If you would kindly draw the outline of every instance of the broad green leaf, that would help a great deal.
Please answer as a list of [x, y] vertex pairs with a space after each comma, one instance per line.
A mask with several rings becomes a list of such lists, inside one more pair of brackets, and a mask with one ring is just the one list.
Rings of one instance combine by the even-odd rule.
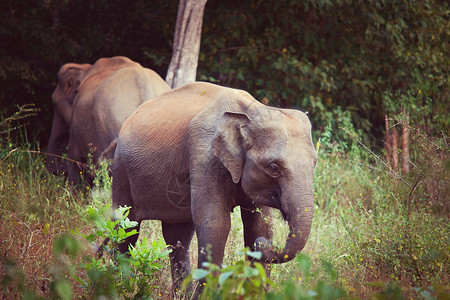
[[200, 280], [206, 277], [209, 273], [209, 271], [207, 270], [201, 269], [197, 269], [192, 272], [192, 278], [195, 280]]
[[245, 267], [244, 265], [244, 276], [247, 278], [255, 276], [258, 276], [259, 274], [259, 270], [252, 267], [246, 265]]
[[262, 252], [258, 251], [247, 251], [246, 254], [247, 255], [255, 259], [260, 260], [262, 257]]
[[229, 272], [222, 273], [219, 277], [219, 285], [222, 286], [222, 285], [233, 273], [233, 271], [227, 271]]

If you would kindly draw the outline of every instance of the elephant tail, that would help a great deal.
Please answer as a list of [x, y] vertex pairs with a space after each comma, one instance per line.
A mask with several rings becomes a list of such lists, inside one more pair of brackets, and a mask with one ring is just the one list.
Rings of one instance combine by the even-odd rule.
[[105, 150], [100, 154], [99, 161], [101, 161], [107, 159], [113, 159], [115, 150], [118, 142], [118, 138], [119, 137], [115, 138]]

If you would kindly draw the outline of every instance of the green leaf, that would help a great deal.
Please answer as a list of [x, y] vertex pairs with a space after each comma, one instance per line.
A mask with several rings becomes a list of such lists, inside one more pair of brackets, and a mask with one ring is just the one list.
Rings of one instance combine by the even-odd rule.
[[43, 227], [43, 232], [46, 236], [47, 235], [49, 231], [50, 225], [49, 223], [45, 223]]
[[259, 274], [259, 270], [252, 267], [246, 265], [245, 267], [244, 265], [244, 276], [247, 278], [255, 276], [258, 276]]
[[120, 228], [117, 233], [118, 236], [120, 240], [122, 240], [126, 238], [126, 231], [122, 228]]
[[81, 284], [83, 288], [88, 288], [88, 283], [83, 280], [78, 276], [74, 275], [73, 278]]
[[192, 278], [195, 280], [200, 280], [206, 277], [209, 273], [209, 271], [207, 270], [201, 269], [197, 269], [192, 272]]
[[305, 275], [309, 275], [311, 266], [311, 261], [309, 257], [302, 253], [297, 257], [297, 261], [301, 269]]
[[70, 283], [66, 280], [59, 280], [55, 282], [55, 288], [59, 297], [64, 300], [71, 300], [72, 298], [72, 289]]
[[267, 280], [268, 278], [266, 272], [263, 266], [259, 263], [255, 263], [254, 266], [255, 268], [259, 270], [259, 276], [265, 281], [269, 281]]
[[53, 246], [53, 250], [54, 252], [57, 256], [66, 253], [70, 255], [73, 259], [76, 256], [81, 248], [81, 246], [78, 240], [73, 236], [69, 234], [64, 234], [66, 235], [63, 235], [54, 241]]
[[261, 286], [262, 281], [258, 278], [253, 278], [255, 279], [250, 279], [250, 281], [252, 284], [254, 286], [258, 288]]
[[258, 251], [247, 251], [246, 254], [247, 255], [255, 259], [260, 260], [262, 257], [262, 252]]
[[88, 234], [90, 235], [86, 235], [85, 238], [87, 241], [91, 242], [91, 243], [95, 241], [95, 237], [97, 237], [93, 234]]
[[219, 277], [219, 285], [222, 286], [222, 285], [233, 273], [233, 271], [227, 271], [229, 272], [222, 273]]

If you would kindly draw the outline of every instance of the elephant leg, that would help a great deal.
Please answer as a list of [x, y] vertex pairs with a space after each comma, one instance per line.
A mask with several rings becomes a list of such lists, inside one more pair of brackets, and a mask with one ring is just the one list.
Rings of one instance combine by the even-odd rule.
[[202, 262], [208, 261], [220, 266], [223, 262], [224, 251], [231, 225], [230, 214], [230, 209], [219, 210], [210, 206], [203, 209], [206, 215], [201, 218], [194, 218], [196, 231], [198, 239], [198, 268], [202, 268]]
[[[256, 250], [255, 244], [255, 240], [258, 238], [263, 237], [271, 242], [273, 234], [271, 223], [272, 210], [268, 207], [263, 207], [257, 210], [241, 207], [241, 216], [243, 224], [244, 234], [244, 243], [245, 247], [249, 247], [252, 251]], [[260, 261], [265, 268], [268, 276], [270, 273], [270, 266], [265, 263]]]
[[125, 239], [123, 243], [119, 244], [119, 251], [122, 253], [127, 253], [129, 245], [134, 246], [138, 240], [140, 227], [142, 219], [136, 217], [135, 211], [139, 209], [140, 206], [134, 207], [133, 196], [132, 198], [130, 183], [127, 175], [118, 158], [118, 163], [114, 171], [115, 171], [114, 183], [112, 187], [112, 205], [113, 209], [117, 209], [120, 207], [131, 207], [129, 210], [128, 219], [131, 221], [136, 221], [138, 225], [134, 227], [127, 230], [128, 231], [133, 229], [137, 230], [137, 234], [130, 236]]
[[92, 186], [89, 182], [84, 182], [87, 168], [87, 161], [84, 157], [80, 156], [78, 151], [75, 146], [70, 146], [67, 155], [67, 174], [69, 183], [76, 187], [82, 187], [80, 186], [88, 184]]
[[82, 169], [79, 164], [75, 163], [73, 158], [69, 157], [70, 161], [67, 163], [68, 167], [67, 175], [68, 175], [68, 182], [75, 186], [79, 184], [80, 184], [80, 177], [82, 173]]
[[68, 180], [72, 185], [78, 189], [85, 187], [93, 187], [94, 185], [94, 178], [87, 169], [86, 163], [83, 159], [77, 162], [78, 163], [69, 162], [68, 167]]
[[170, 254], [171, 266], [171, 270], [173, 282], [173, 290], [174, 296], [181, 287], [184, 277], [190, 273], [190, 265], [189, 248], [194, 232], [194, 227], [193, 223], [171, 224], [162, 221], [162, 230], [165, 241], [171, 247], [172, 251]]

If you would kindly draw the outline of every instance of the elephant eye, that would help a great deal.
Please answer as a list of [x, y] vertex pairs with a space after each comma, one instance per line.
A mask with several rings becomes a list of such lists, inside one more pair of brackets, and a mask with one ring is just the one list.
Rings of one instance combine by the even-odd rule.
[[274, 178], [281, 176], [281, 167], [275, 162], [271, 162], [265, 166], [265, 170], [268, 175]]

